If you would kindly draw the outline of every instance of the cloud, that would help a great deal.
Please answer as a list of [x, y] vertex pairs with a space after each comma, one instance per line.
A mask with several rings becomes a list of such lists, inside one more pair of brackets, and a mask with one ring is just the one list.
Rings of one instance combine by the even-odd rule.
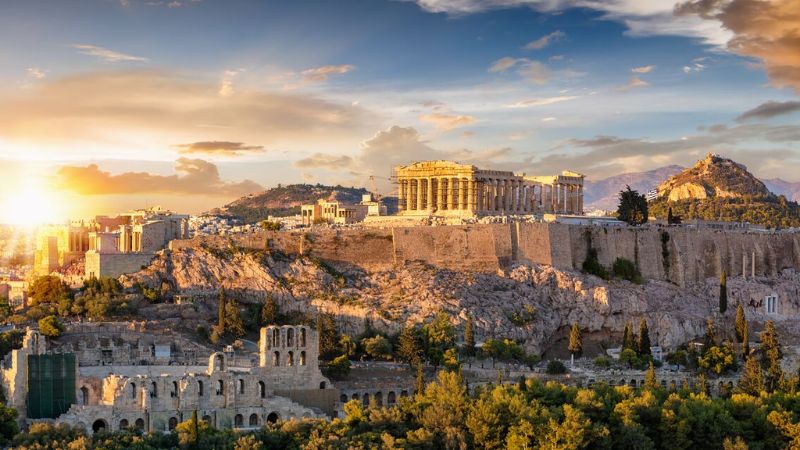
[[740, 122], [752, 119], [768, 119], [776, 116], [788, 114], [800, 111], [800, 101], [789, 101], [783, 102], [769, 101], [762, 104], [741, 114], [736, 120]]
[[545, 84], [552, 78], [553, 74], [551, 70], [543, 63], [536, 61], [526, 61], [525, 63], [519, 72], [520, 76], [527, 80], [536, 84]]
[[47, 77], [44, 71], [37, 67], [31, 67], [26, 69], [27, 76], [30, 78], [38, 80], [41, 80]]
[[674, 9], [676, 16], [698, 17], [712, 22], [719, 23], [733, 34], [733, 38], [727, 41], [727, 48], [735, 53], [761, 60], [772, 84], [777, 87], [789, 87], [800, 94], [800, 32], [800, 3], [796, 0], [774, 0], [770, 1], [758, 0], [694, 0], [677, 4]]
[[246, 145], [240, 142], [220, 141], [202, 141], [185, 144], [178, 144], [173, 146], [181, 154], [202, 154], [215, 155], [238, 156], [244, 153], [257, 153], [264, 152], [264, 147], [259, 145]]
[[489, 68], [488, 71], [493, 73], [498, 72], [503, 72], [511, 68], [516, 65], [520, 61], [524, 61], [524, 59], [517, 59], [509, 57], [503, 57], [493, 62]]
[[74, 44], [70, 46], [78, 50], [82, 54], [96, 57], [108, 62], [145, 62], [150, 61], [146, 58], [114, 51], [106, 48], [93, 45], [83, 44]]
[[346, 155], [333, 155], [321, 153], [316, 153], [308, 157], [295, 161], [293, 165], [299, 168], [323, 168], [333, 170], [340, 170], [350, 168], [353, 164], [353, 158]]
[[548, 97], [533, 99], [525, 100], [514, 103], [507, 106], [513, 108], [524, 108], [538, 106], [542, 106], [549, 105], [571, 100], [578, 98], [577, 96], [558, 96], [554, 97]]
[[521, 58], [503, 57], [493, 62], [489, 67], [488, 71], [493, 73], [504, 72], [512, 68], [517, 68], [516, 73], [525, 80], [540, 85], [548, 83], [553, 77], [557, 75], [564, 78], [569, 78], [583, 75], [584, 74], [569, 70], [564, 70], [554, 71], [542, 62], [525, 58]]
[[553, 42], [563, 39], [566, 35], [563, 31], [557, 30], [538, 39], [530, 42], [524, 46], [525, 49], [532, 50], [539, 50], [544, 48]]
[[439, 113], [432, 113], [418, 116], [419, 120], [433, 124], [438, 130], [448, 131], [474, 123], [476, 121], [474, 117], [466, 115], [450, 115]]
[[262, 186], [250, 180], [238, 182], [226, 182], [221, 179], [216, 165], [201, 159], [178, 158], [175, 168], [176, 174], [167, 176], [141, 172], [127, 172], [116, 175], [103, 171], [95, 164], [84, 166], [60, 166], [54, 177], [54, 184], [60, 189], [72, 191], [84, 195], [118, 195], [156, 193], [164, 194], [205, 195], [224, 197], [235, 197], [263, 190]]
[[225, 70], [221, 79], [220, 84], [219, 90], [218, 92], [220, 96], [225, 97], [229, 96], [235, 93], [234, 84], [233, 86], [234, 78], [245, 69], [239, 69], [237, 70]]
[[48, 149], [42, 144], [53, 144], [50, 148], [61, 153], [70, 144], [76, 149], [86, 149], [88, 144], [94, 144], [99, 148], [114, 146], [118, 153], [126, 147], [132, 153], [126, 156], [139, 157], [146, 143], [159, 148], [178, 142], [208, 141], [215, 140], [267, 142], [290, 149], [302, 138], [305, 145], [330, 144], [338, 139], [355, 140], [355, 136], [375, 127], [374, 117], [360, 107], [323, 100], [311, 95], [249, 90], [225, 97], [219, 96], [219, 85], [215, 82], [163, 71], [133, 70], [86, 73], [59, 79], [47, 79], [22, 92], [0, 91], [0, 134], [7, 140], [34, 140], [41, 149]]
[[632, 76], [626, 85], [620, 87], [619, 90], [626, 91], [638, 88], [645, 87], [649, 86], [651, 84], [637, 76]]
[[328, 65], [320, 67], [303, 70], [301, 73], [303, 79], [310, 82], [322, 82], [327, 81], [330, 76], [333, 75], [345, 74], [355, 69], [353, 65], [346, 64], [344, 65]]
[[636, 67], [631, 69], [631, 72], [641, 74], [646, 74], [651, 72], [655, 67], [654, 65], [648, 65], [646, 66]]

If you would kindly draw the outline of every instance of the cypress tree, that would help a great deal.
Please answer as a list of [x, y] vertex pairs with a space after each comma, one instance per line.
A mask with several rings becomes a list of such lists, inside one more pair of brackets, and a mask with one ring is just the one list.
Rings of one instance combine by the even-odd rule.
[[422, 353], [419, 336], [416, 329], [413, 327], [404, 327], [401, 331], [399, 338], [398, 354], [401, 359], [406, 362], [412, 367], [421, 363], [421, 353]]
[[278, 307], [272, 295], [269, 295], [266, 300], [262, 307], [261, 314], [261, 321], [262, 325], [266, 326], [268, 325], [277, 324]]
[[781, 367], [782, 351], [775, 328], [774, 322], [770, 320], [765, 323], [765, 328], [761, 335], [761, 350], [762, 354], [761, 361], [761, 365], [766, 371], [765, 386], [768, 391], [771, 392], [778, 388], [783, 378], [783, 372]]
[[218, 322], [219, 332], [222, 333], [225, 331], [225, 310], [226, 302], [225, 289], [223, 285], [220, 289], [218, 301]]
[[648, 327], [646, 319], [642, 318], [640, 324], [640, 328], [638, 344], [638, 354], [643, 355], [651, 355], [651, 344]]
[[416, 365], [416, 378], [415, 383], [416, 395], [423, 395], [425, 386], [423, 366], [421, 362]]
[[738, 343], [744, 343], [744, 338], [745, 330], [747, 326], [744, 310], [742, 304], [738, 304], [737, 307], [735, 322], [735, 328], [736, 338]]
[[720, 314], [724, 314], [727, 310], [727, 278], [726, 273], [723, 269], [720, 279], [719, 296], [719, 308]]
[[622, 350], [630, 349], [635, 350], [636, 345], [635, 344], [635, 338], [632, 333], [630, 325], [626, 323], [623, 335], [622, 346]]
[[670, 225], [674, 223], [674, 219], [672, 207], [669, 207], [668, 211], [667, 220], [667, 224]]
[[760, 392], [764, 390], [763, 376], [761, 366], [758, 361], [752, 354], [746, 357], [742, 374], [737, 385], [741, 391], [751, 395], [758, 396]]
[[658, 382], [656, 376], [654, 365], [653, 361], [651, 360], [645, 377], [644, 384], [645, 389], [652, 390], [658, 388]]
[[474, 352], [475, 346], [475, 341], [473, 327], [473, 320], [471, 315], [469, 315], [466, 322], [464, 332], [464, 340], [467, 354], [471, 356]]
[[710, 348], [717, 346], [716, 339], [716, 334], [715, 325], [712, 319], [708, 318], [707, 321], [707, 327], [706, 332], [704, 336], [703, 347], [702, 351], [703, 355], [710, 350]]
[[582, 345], [582, 338], [580, 329], [576, 322], [572, 326], [569, 337], [568, 350], [572, 355], [576, 355], [580, 356], [583, 350]]
[[191, 421], [192, 426], [191, 447], [194, 450], [199, 449], [199, 426], [198, 421], [197, 410], [193, 410]]

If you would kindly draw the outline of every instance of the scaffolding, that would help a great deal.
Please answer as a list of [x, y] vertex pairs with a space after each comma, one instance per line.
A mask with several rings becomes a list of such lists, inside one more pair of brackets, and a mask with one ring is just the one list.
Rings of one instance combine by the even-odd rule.
[[76, 359], [73, 353], [62, 353], [60, 354], [28, 355], [28, 383], [27, 412], [28, 418], [35, 419], [49, 418], [53, 419], [67, 412], [72, 404], [75, 403], [76, 389]]

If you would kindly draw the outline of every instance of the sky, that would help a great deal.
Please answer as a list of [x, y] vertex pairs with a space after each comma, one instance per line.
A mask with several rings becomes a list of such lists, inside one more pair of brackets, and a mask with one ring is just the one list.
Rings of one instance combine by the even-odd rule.
[[383, 194], [392, 195], [392, 167], [424, 159], [446, 159], [529, 174], [580, 171], [591, 180], [673, 164], [689, 165], [713, 151], [745, 164], [758, 176], [800, 182], [800, 2], [793, 0], [295, 0], [287, 1], [199, 0], [4, 0], [0, 5], [0, 171], [0, 223], [52, 222], [155, 205], [195, 214], [273, 186], [301, 182], [373, 187]]

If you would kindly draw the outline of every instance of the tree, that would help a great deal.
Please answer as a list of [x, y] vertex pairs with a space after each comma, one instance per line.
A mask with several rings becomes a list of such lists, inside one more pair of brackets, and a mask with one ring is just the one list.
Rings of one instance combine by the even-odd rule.
[[265, 326], [275, 324], [277, 324], [279, 311], [278, 306], [275, 301], [273, 296], [270, 293], [267, 298], [262, 307], [261, 314], [261, 324]]
[[57, 303], [63, 299], [71, 299], [72, 293], [68, 285], [57, 276], [51, 275], [35, 278], [28, 289], [29, 303], [30, 306], [35, 306], [41, 303]]
[[738, 386], [741, 391], [757, 397], [764, 388], [762, 369], [760, 363], [753, 355], [746, 356], [746, 358], [743, 370], [738, 383]]
[[363, 339], [362, 344], [367, 355], [375, 359], [382, 358], [389, 358], [392, 352], [392, 345], [386, 338], [380, 335]]
[[332, 360], [326, 367], [326, 374], [332, 379], [336, 380], [340, 380], [346, 377], [350, 373], [351, 364], [349, 360], [346, 355], [340, 355]]
[[569, 337], [568, 350], [570, 352], [572, 360], [571, 362], [574, 366], [574, 356], [577, 354], [579, 357], [581, 355], [583, 350], [581, 333], [577, 323], [573, 323], [570, 333]]
[[55, 338], [60, 336], [63, 331], [63, 325], [59, 321], [57, 317], [53, 315], [49, 315], [40, 319], [38, 323], [41, 334], [48, 337]]
[[553, 375], [559, 374], [563, 374], [567, 372], [567, 368], [561, 361], [557, 360], [552, 360], [547, 363], [546, 373]]
[[760, 334], [761, 349], [761, 365], [766, 371], [765, 386], [768, 391], [771, 392], [778, 388], [783, 378], [783, 372], [781, 367], [782, 353], [781, 347], [773, 321], [770, 320], [765, 323], [765, 330]]
[[399, 358], [409, 364], [410, 368], [418, 365], [421, 359], [422, 349], [421, 349], [419, 332], [416, 327], [410, 326], [402, 328], [399, 338], [399, 343], [398, 354]]
[[649, 366], [645, 376], [644, 385], [645, 388], [651, 390], [658, 388], [658, 384], [655, 370], [653, 360], [649, 361]]
[[617, 218], [633, 226], [644, 224], [648, 221], [648, 207], [646, 197], [640, 194], [636, 191], [631, 189], [630, 186], [626, 186], [626, 190], [619, 192], [619, 204], [617, 212]]
[[225, 289], [222, 285], [219, 292], [218, 301], [218, 321], [217, 325], [220, 333], [224, 333], [225, 329], [226, 303]]
[[468, 356], [474, 354], [475, 346], [475, 341], [473, 327], [473, 320], [471, 315], [468, 315], [464, 330], [464, 335], [465, 351]]
[[417, 395], [421, 395], [425, 388], [425, 383], [423, 366], [421, 362], [418, 362], [416, 365], [415, 389]]
[[17, 421], [18, 413], [16, 409], [0, 404], [0, 445], [7, 445], [19, 431]]
[[638, 343], [638, 355], [651, 355], [651, 343], [649, 335], [649, 331], [647, 322], [645, 318], [642, 318], [640, 322], [640, 327]]
[[320, 356], [324, 358], [329, 358], [336, 354], [339, 350], [338, 346], [339, 338], [335, 323], [334, 317], [331, 313], [319, 312], [317, 316], [316, 327], [318, 335]]
[[243, 436], [239, 437], [235, 443], [233, 450], [264, 450], [265, 447], [263, 443], [258, 440], [254, 434], [250, 434]]
[[712, 319], [708, 318], [706, 322], [706, 333], [704, 334], [703, 345], [703, 353], [707, 352], [711, 348], [717, 346], [716, 339], [716, 328], [714, 323]]
[[622, 346], [622, 350], [629, 349], [634, 350], [638, 347], [636, 337], [633, 333], [630, 324], [626, 323], [623, 335]]
[[460, 362], [459, 361], [457, 352], [455, 348], [451, 348], [446, 350], [443, 356], [444, 362], [446, 369], [451, 371], [455, 371], [459, 370], [460, 366]]
[[547, 431], [542, 440], [541, 450], [560, 450], [564, 449], [577, 450], [585, 448], [590, 444], [590, 436], [591, 420], [586, 417], [580, 410], [568, 404], [563, 406], [563, 420], [559, 421], [551, 418], [548, 423]]
[[443, 311], [440, 311], [431, 322], [424, 325], [422, 329], [426, 341], [424, 347], [429, 361], [437, 365], [443, 363], [443, 354], [448, 349], [454, 347], [455, 343], [455, 329], [450, 320], [450, 316]]
[[745, 358], [750, 354], [749, 341], [749, 328], [747, 323], [745, 320], [742, 332], [742, 342], [741, 347], [742, 357]]
[[246, 335], [246, 328], [242, 319], [240, 310], [238, 304], [234, 301], [225, 303], [224, 310], [224, 315], [225, 331], [232, 336], [236, 338]]
[[737, 343], [743, 343], [744, 339], [744, 331], [747, 326], [744, 310], [741, 303], [737, 305], [735, 324], [735, 331]]
[[720, 277], [719, 296], [719, 308], [720, 314], [724, 315], [727, 310], [727, 305], [728, 301], [727, 294], [727, 279], [726, 272], [723, 270]]

